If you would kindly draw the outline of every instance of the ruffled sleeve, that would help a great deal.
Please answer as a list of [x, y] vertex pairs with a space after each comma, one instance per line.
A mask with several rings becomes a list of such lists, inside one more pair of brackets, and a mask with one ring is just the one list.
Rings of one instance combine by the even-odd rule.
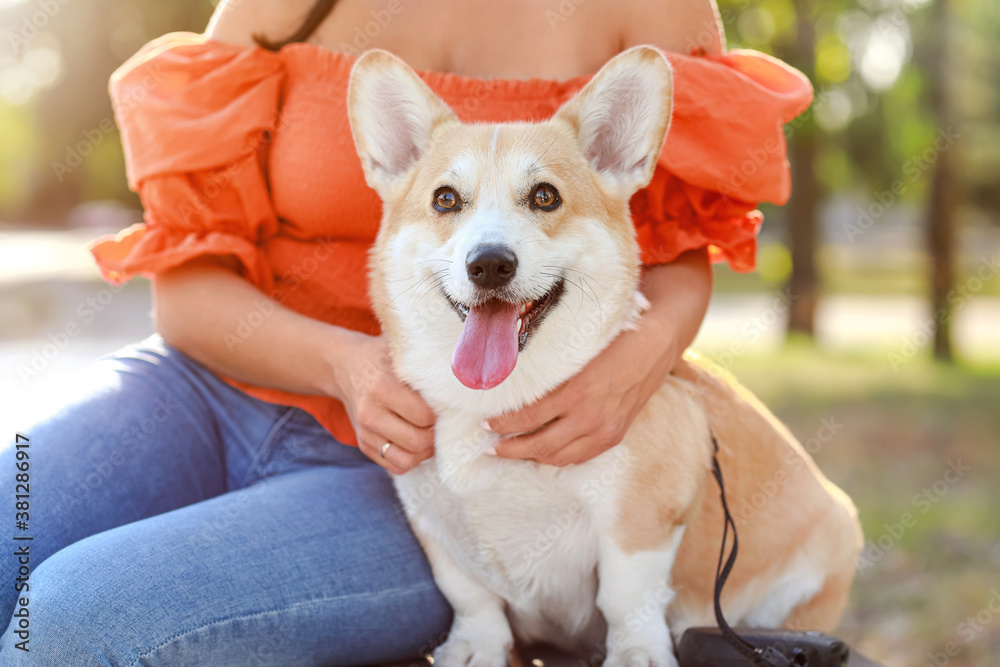
[[111, 78], [110, 91], [122, 138], [129, 186], [139, 194], [145, 210], [144, 221], [117, 234], [96, 239], [90, 248], [105, 279], [118, 284], [138, 275], [151, 276], [200, 255], [235, 256], [245, 277], [266, 292], [272, 289], [274, 278], [260, 244], [276, 233], [278, 224], [267, 186], [267, 148], [276, 126], [284, 73], [278, 56], [260, 49], [230, 48], [195, 34], [175, 33], [151, 42], [122, 66]]
[[715, 260], [726, 260], [734, 271], [753, 271], [756, 264], [756, 237], [763, 216], [755, 208], [761, 201], [784, 205], [790, 196], [791, 181], [783, 126], [804, 111], [812, 101], [812, 86], [800, 72], [760, 52], [735, 50], [719, 56], [687, 56], [667, 52], [674, 74], [674, 106], [669, 133], [652, 182], [632, 198], [631, 206], [644, 264], [669, 263], [688, 250], [709, 247]]

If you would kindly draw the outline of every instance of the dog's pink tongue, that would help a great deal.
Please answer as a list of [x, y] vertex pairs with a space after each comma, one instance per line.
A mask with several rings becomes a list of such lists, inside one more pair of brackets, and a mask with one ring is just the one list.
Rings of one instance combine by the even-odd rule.
[[467, 316], [457, 345], [453, 353], [452, 364], [453, 373], [466, 387], [483, 390], [495, 387], [510, 375], [516, 364], [518, 352], [518, 337], [516, 326], [519, 310], [517, 306], [500, 300], [492, 300], [488, 303], [470, 309]]

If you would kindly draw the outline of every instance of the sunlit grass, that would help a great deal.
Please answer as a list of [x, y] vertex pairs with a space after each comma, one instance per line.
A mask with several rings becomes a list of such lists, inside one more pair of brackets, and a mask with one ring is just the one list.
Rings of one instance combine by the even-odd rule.
[[[960, 652], [948, 658], [948, 665], [1000, 665], [1000, 614], [988, 611], [992, 594], [1000, 588], [1000, 394], [1000, 366], [937, 363], [918, 357], [894, 373], [878, 351], [854, 354], [824, 352], [803, 341], [795, 341], [777, 353], [739, 356], [730, 369], [804, 441], [814, 436], [824, 419], [841, 425], [835, 437], [814, 454], [826, 475], [854, 498], [865, 533], [872, 564], [861, 567], [840, 634], [864, 651], [892, 665], [934, 664], [927, 655], [942, 652], [951, 640]], [[963, 623], [978, 613], [991, 621], [974, 634]], [[912, 515], [911, 525], [899, 530], [905, 513]], [[962, 466], [970, 468], [960, 475], [946, 472]], [[1000, 597], [992, 607], [1000, 609]]]

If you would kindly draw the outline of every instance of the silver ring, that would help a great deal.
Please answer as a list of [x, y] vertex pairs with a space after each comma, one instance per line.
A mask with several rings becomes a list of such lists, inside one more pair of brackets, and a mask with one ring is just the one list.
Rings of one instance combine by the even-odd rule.
[[386, 442], [381, 448], [380, 452], [383, 459], [385, 459], [387, 451], [388, 451], [392, 444], [391, 442]]

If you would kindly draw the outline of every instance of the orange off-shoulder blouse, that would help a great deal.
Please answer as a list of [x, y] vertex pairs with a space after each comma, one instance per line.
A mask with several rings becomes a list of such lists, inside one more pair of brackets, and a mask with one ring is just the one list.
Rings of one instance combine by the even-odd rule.
[[[145, 210], [145, 222], [93, 242], [90, 248], [105, 279], [118, 284], [140, 274], [150, 277], [200, 255], [235, 256], [245, 279], [282, 304], [307, 316], [366, 333], [378, 333], [367, 290], [367, 252], [375, 238], [381, 215], [381, 200], [366, 185], [350, 132], [345, 104], [348, 79], [355, 56], [309, 44], [291, 44], [277, 52], [225, 44], [192, 33], [174, 33], [150, 42], [111, 76], [110, 90], [122, 139], [130, 187], [139, 194]], [[761, 214], [754, 209], [759, 202], [785, 203], [791, 192], [783, 125], [805, 110], [813, 99], [811, 85], [799, 72], [759, 52], [731, 51], [721, 56], [666, 54], [674, 71], [674, 107], [671, 127], [651, 183], [630, 201], [637, 235], [645, 264], [669, 263], [686, 250], [706, 247], [737, 271], [753, 271]], [[589, 74], [566, 81], [487, 79], [428, 71], [418, 74], [466, 123], [546, 119], [589, 80]], [[223, 379], [263, 401], [302, 407], [343, 443], [357, 444], [343, 404], [331, 398], [296, 394]]]

